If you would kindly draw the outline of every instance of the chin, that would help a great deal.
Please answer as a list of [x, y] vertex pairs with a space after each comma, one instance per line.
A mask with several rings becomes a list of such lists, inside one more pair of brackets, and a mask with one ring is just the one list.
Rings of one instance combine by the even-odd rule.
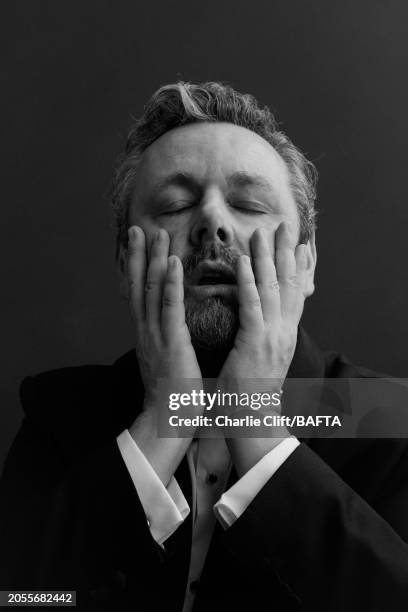
[[236, 304], [219, 296], [207, 298], [201, 301], [197, 301], [193, 299], [186, 299], [185, 304], [186, 322], [190, 333], [192, 344], [195, 349], [201, 349], [213, 351], [221, 351], [228, 350], [233, 344], [238, 328], [239, 322], [237, 304]]

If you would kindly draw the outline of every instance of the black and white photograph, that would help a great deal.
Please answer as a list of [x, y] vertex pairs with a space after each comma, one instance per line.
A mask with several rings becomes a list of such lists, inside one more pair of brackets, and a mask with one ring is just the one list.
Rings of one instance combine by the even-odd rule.
[[53, 1], [16, 0], [2, 7], [2, 154], [3, 182], [1, 259], [2, 297], [2, 346], [0, 432], [0, 608], [61, 608], [117, 612], [405, 612], [408, 608], [408, 263], [407, 139], [408, 135], [408, 4], [401, 0], [270, 0], [209, 2]]

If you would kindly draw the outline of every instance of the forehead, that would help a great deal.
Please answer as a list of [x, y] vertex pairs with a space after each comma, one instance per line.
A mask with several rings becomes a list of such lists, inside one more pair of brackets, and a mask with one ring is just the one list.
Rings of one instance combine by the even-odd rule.
[[208, 123], [200, 122], [176, 128], [166, 133], [149, 146], [143, 154], [139, 166], [136, 189], [145, 191], [170, 174], [184, 172], [194, 176], [203, 184], [211, 182], [223, 184], [233, 173], [240, 172], [265, 176], [278, 192], [287, 192], [289, 188], [289, 177], [285, 162], [269, 143], [255, 133], [245, 128], [227, 123]]

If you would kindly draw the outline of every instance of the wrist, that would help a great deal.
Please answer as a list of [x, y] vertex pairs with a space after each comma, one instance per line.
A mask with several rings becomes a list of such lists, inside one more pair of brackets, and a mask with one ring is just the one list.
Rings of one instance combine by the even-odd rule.
[[226, 439], [227, 444], [237, 473], [240, 478], [253, 467], [265, 456], [291, 435], [286, 428], [280, 428], [276, 433], [274, 437], [262, 438], [234, 438]]
[[167, 487], [177, 468], [191, 443], [191, 437], [161, 437], [158, 425], [157, 411], [151, 405], [145, 407], [145, 410], [139, 415], [128, 429], [131, 436], [162, 482]]

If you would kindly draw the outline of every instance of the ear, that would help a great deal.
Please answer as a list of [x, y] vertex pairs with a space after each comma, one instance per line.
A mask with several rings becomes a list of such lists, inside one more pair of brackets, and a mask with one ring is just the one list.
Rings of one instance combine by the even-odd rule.
[[118, 266], [118, 270], [119, 284], [120, 294], [124, 299], [129, 300], [129, 287], [127, 275], [127, 249], [121, 244], [119, 249], [119, 253], [117, 261]]
[[314, 281], [315, 270], [317, 261], [317, 254], [315, 240], [315, 234], [314, 231], [306, 246], [306, 258], [307, 262], [305, 285], [305, 298], [311, 296], [314, 292], [315, 288]]

